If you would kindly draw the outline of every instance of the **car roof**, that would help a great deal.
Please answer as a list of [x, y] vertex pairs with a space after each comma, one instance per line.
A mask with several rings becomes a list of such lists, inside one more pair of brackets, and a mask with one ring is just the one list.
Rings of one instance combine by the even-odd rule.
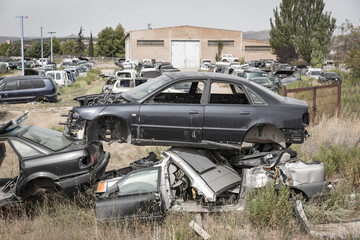
[[8, 77], [5, 79], [4, 80], [8, 81], [23, 80], [39, 79], [49, 79], [49, 77], [45, 77], [38, 75], [25, 75], [27, 76], [22, 76]]
[[234, 81], [238, 81], [249, 82], [249, 80], [233, 75], [225, 74], [221, 73], [207, 72], [167, 72], [162, 75], [165, 75], [172, 79], [186, 78], [190, 78], [209, 79], [230, 80]]

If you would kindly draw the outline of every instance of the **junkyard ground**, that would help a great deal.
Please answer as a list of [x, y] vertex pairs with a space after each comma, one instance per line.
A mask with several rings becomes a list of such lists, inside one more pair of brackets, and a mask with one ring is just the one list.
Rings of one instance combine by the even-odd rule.
[[[189, 222], [195, 219], [195, 215], [187, 213], [169, 214], [163, 221], [138, 221], [110, 222], [104, 223], [95, 221], [95, 215], [91, 206], [92, 202], [87, 199], [81, 199], [75, 202], [60, 202], [40, 207], [34, 207], [34, 212], [25, 211], [23, 206], [17, 206], [21, 209], [14, 210], [9, 213], [10, 209], [0, 212], [0, 239], [156, 239], [200, 239], [189, 226]], [[315, 126], [310, 126], [308, 130], [312, 136], [304, 144], [292, 146], [303, 160], [310, 161], [315, 158], [334, 168], [336, 170], [326, 169], [332, 173], [328, 180], [343, 188], [348, 187], [344, 191], [360, 192], [360, 157], [356, 155], [360, 150], [354, 150], [354, 156], [350, 154], [360, 136], [360, 120], [359, 115], [348, 115], [339, 119], [335, 118], [324, 118]], [[268, 221], [273, 221], [273, 224], [259, 226], [251, 220], [249, 210], [208, 215], [202, 215], [202, 227], [215, 239], [317, 239], [302, 232], [300, 224], [290, 210], [287, 224], [274, 224], [278, 219], [274, 216]], [[57, 130], [62, 130], [58, 123], [67, 120], [60, 114], [66, 114], [77, 102], [70, 100], [76, 96], [99, 92], [105, 80], [98, 78], [89, 85], [81, 82], [81, 88], [72, 90], [63, 90], [58, 103], [38, 103], [1, 105], [0, 112], [0, 121], [13, 118], [23, 111], [28, 110], [30, 117], [26, 123]], [[113, 143], [104, 145], [105, 150], [111, 152], [111, 159], [108, 166], [108, 170], [126, 166], [131, 162], [145, 156], [151, 151], [158, 153], [166, 147], [143, 147], [126, 144]], [[18, 167], [15, 154], [9, 151], [0, 172], [0, 177], [6, 177]], [[112, 73], [115, 66], [111, 63], [96, 63], [95, 67], [101, 68], [103, 72]], [[359, 217], [360, 206], [354, 208]], [[326, 162], [330, 157], [331, 161]]]

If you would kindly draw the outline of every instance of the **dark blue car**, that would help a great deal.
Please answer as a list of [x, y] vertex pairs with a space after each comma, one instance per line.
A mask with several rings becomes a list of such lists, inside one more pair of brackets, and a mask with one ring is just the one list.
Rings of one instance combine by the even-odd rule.
[[46, 101], [53, 102], [57, 100], [58, 92], [57, 94], [56, 85], [53, 80], [49, 77], [33, 76], [18, 76], [16, 77], [11, 77], [0, 80], [0, 103], [15, 103], [37, 101]]

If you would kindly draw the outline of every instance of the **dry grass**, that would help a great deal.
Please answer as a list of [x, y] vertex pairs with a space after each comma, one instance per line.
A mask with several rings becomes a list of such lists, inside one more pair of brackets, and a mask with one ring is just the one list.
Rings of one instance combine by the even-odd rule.
[[324, 117], [320, 120], [318, 124], [307, 129], [311, 135], [309, 139], [307, 140], [301, 145], [296, 146], [296, 148], [301, 155], [301, 159], [308, 161], [312, 159], [313, 155], [317, 153], [321, 146], [324, 146], [329, 148], [335, 145], [342, 146], [353, 147], [356, 142], [360, 137], [360, 118], [356, 116], [343, 119], [345, 118], [330, 118]]

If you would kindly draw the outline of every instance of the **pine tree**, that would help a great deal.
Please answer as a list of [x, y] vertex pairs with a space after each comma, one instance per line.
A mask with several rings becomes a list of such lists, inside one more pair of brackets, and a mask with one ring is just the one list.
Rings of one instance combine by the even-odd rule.
[[90, 34], [89, 46], [88, 49], [89, 57], [94, 57], [94, 47], [93, 42], [92, 31]]
[[75, 48], [75, 55], [80, 57], [84, 54], [85, 50], [85, 45], [83, 41], [83, 30], [81, 26], [79, 33], [78, 32], [78, 37], [76, 41]]

